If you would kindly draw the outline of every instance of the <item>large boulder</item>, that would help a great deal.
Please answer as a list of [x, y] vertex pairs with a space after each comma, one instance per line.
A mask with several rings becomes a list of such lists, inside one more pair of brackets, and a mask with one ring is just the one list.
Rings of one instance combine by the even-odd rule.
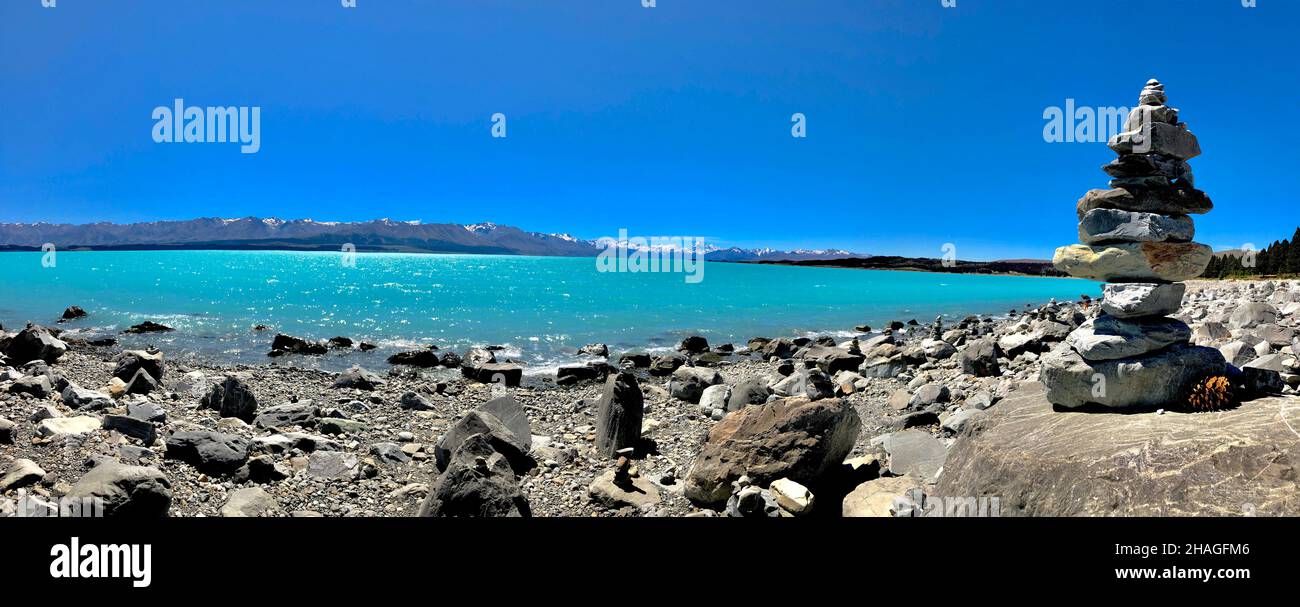
[[786, 397], [804, 397], [813, 400], [834, 396], [835, 387], [831, 377], [821, 370], [816, 368], [805, 368], [801, 367], [772, 386], [772, 391], [779, 396]]
[[759, 378], [751, 378], [741, 381], [731, 388], [727, 401], [725, 409], [729, 412], [751, 405], [764, 404], [773, 393], [766, 380]]
[[208, 408], [216, 409], [221, 417], [234, 417], [250, 423], [254, 422], [257, 405], [256, 398], [251, 390], [243, 380], [233, 375], [224, 378], [220, 383], [214, 384], [200, 402], [201, 406]]
[[513, 363], [493, 363], [474, 364], [464, 361], [461, 368], [462, 375], [471, 380], [482, 383], [499, 384], [510, 387], [518, 387], [522, 380], [523, 370], [521, 366]]
[[132, 466], [114, 462], [104, 462], [92, 469], [73, 485], [66, 498], [74, 502], [83, 504], [94, 503], [89, 500], [101, 500], [104, 517], [143, 518], [159, 518], [167, 515], [172, 499], [170, 483], [161, 471], [150, 467]]
[[1002, 516], [1234, 516], [1250, 513], [1272, 516], [1300, 516], [1295, 481], [1300, 474], [1293, 454], [1297, 438], [1283, 421], [1292, 399], [1273, 397], [1256, 400], [1238, 408], [1206, 414], [1152, 412], [1120, 415], [1054, 410], [1041, 385], [1032, 382], [1009, 395], [954, 442], [934, 494], [948, 496], [999, 496]]
[[694, 502], [707, 505], [717, 505], [725, 502], [732, 494], [732, 483], [742, 476], [749, 476], [754, 484], [764, 486], [783, 476], [816, 490], [820, 476], [842, 463], [854, 444], [862, 423], [852, 405], [841, 399], [824, 399], [815, 401], [799, 398], [775, 400], [763, 405], [746, 407], [730, 413], [713, 426], [685, 481], [685, 495]]
[[1277, 309], [1270, 304], [1259, 302], [1244, 302], [1235, 306], [1229, 320], [1229, 326], [1237, 329], [1251, 328], [1276, 322], [1277, 316]]
[[67, 351], [68, 347], [66, 343], [57, 338], [47, 328], [37, 325], [29, 325], [10, 340], [3, 353], [15, 366], [36, 360], [41, 360], [52, 364]]
[[1222, 375], [1226, 368], [1226, 362], [1218, 350], [1206, 347], [1176, 345], [1164, 350], [1129, 359], [1088, 361], [1067, 344], [1061, 344], [1042, 357], [1040, 377], [1045, 386], [1048, 400], [1064, 408], [1076, 408], [1091, 404], [1116, 409], [1172, 407], [1183, 403], [1191, 385], [1211, 375]]
[[525, 517], [531, 514], [528, 502], [520, 490], [517, 477], [507, 457], [493, 449], [497, 443], [480, 434], [473, 434], [461, 441], [450, 455], [445, 468], [432, 484], [428, 495], [420, 508], [419, 517]]
[[595, 447], [597, 451], [608, 457], [615, 457], [621, 449], [634, 448], [639, 440], [643, 417], [644, 399], [635, 376], [629, 372], [621, 372], [608, 379], [598, 405]]
[[1212, 250], [1209, 246], [1197, 243], [1144, 242], [1140, 243], [1120, 243], [1092, 246], [1078, 244], [1057, 248], [1052, 263], [1059, 270], [1076, 277], [1115, 282], [1150, 281], [1163, 281], [1174, 282], [1188, 280], [1199, 277], [1205, 270], [1212, 256]]
[[411, 351], [399, 352], [392, 355], [387, 358], [388, 363], [394, 365], [402, 365], [426, 368], [438, 367], [441, 363], [441, 359], [436, 349], [431, 347], [426, 349]]

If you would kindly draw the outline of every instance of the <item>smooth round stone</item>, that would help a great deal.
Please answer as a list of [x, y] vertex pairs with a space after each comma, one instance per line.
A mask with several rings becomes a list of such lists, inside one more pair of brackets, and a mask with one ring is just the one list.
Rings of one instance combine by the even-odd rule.
[[1180, 308], [1186, 289], [1183, 283], [1164, 284], [1152, 283], [1116, 283], [1104, 285], [1101, 307], [1105, 313], [1118, 318], [1130, 318], [1150, 316], [1163, 316], [1176, 313]]
[[1066, 342], [1087, 361], [1112, 360], [1139, 356], [1177, 344], [1186, 344], [1191, 338], [1191, 328], [1177, 319], [1162, 317], [1126, 320], [1110, 316], [1103, 316], [1087, 321], [1067, 337]]
[[1055, 253], [1053, 263], [1056, 268], [1072, 276], [1111, 282], [1151, 282], [1155, 281], [1176, 282], [1196, 278], [1203, 274], [1213, 254], [1209, 246], [1197, 243], [1144, 242], [1140, 243], [1122, 243], [1096, 246], [1074, 245], [1058, 248]]
[[1065, 343], [1043, 356], [1040, 378], [1046, 389], [1047, 399], [1056, 406], [1076, 408], [1091, 404], [1117, 409], [1168, 407], [1181, 401], [1194, 383], [1210, 375], [1222, 375], [1227, 367], [1222, 354], [1214, 348], [1178, 346], [1136, 358], [1100, 361], [1087, 361]]
[[1193, 221], [1187, 216], [1168, 216], [1151, 213], [1133, 212], [1114, 209], [1094, 209], [1086, 213], [1078, 228], [1081, 241], [1088, 244], [1094, 244], [1110, 242], [1163, 242], [1167, 241], [1188, 242], [1194, 237], [1195, 231]]

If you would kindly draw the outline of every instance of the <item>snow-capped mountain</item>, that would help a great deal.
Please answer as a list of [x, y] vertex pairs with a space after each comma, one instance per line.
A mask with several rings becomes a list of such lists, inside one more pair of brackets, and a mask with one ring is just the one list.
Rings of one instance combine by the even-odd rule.
[[[554, 234], [525, 231], [515, 227], [486, 222], [472, 224], [428, 223], [382, 219], [364, 222], [328, 222], [309, 219], [287, 220], [276, 218], [245, 217], [232, 219], [214, 218], [122, 224], [104, 222], [89, 224], [0, 224], [0, 248], [36, 250], [46, 243], [52, 243], [59, 249], [261, 249], [330, 250], [351, 242], [360, 251], [387, 251], [500, 254], [553, 256], [595, 256], [607, 247], [605, 242], [578, 238], [566, 233]], [[703, 249], [706, 259], [720, 261], [786, 261], [867, 257], [840, 250], [795, 250], [720, 248], [706, 244]], [[675, 251], [674, 245], [651, 245], [645, 247]], [[634, 240], [628, 248], [642, 248]]]

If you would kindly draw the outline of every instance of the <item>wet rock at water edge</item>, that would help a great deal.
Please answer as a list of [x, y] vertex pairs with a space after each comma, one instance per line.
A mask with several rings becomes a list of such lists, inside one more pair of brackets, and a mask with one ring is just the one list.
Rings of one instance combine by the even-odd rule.
[[249, 423], [254, 422], [257, 405], [256, 398], [251, 390], [243, 380], [233, 375], [224, 378], [220, 383], [214, 384], [200, 402], [201, 406], [216, 409], [221, 417], [235, 417]]
[[339, 374], [331, 386], [337, 388], [348, 388], [369, 391], [371, 391], [387, 382], [375, 374], [359, 366], [354, 365], [347, 370]]
[[312, 355], [322, 355], [328, 353], [328, 346], [323, 343], [311, 341], [281, 333], [274, 337], [268, 356], [276, 357], [289, 354]]

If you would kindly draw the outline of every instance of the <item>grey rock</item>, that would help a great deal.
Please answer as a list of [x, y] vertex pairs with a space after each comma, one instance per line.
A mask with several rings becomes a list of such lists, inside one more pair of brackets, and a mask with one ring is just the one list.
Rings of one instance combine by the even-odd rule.
[[337, 388], [349, 388], [370, 391], [386, 383], [381, 377], [359, 366], [354, 365], [347, 370], [339, 374], [331, 386]]
[[945, 418], [941, 425], [941, 429], [947, 434], [952, 435], [960, 434], [973, 420], [977, 419], [983, 415], [983, 411], [979, 409], [963, 409]]
[[43, 399], [47, 397], [53, 389], [48, 377], [41, 375], [26, 376], [12, 383], [8, 388], [8, 392], [12, 394], [29, 394], [39, 399]]
[[1183, 160], [1188, 160], [1201, 154], [1201, 150], [1197, 138], [1186, 128], [1161, 122], [1154, 122], [1139, 130], [1120, 133], [1111, 138], [1108, 146], [1119, 154], [1150, 153], [1159, 154]]
[[61, 394], [62, 402], [70, 408], [75, 409], [84, 408], [90, 410], [98, 410], [115, 406], [110, 396], [101, 392], [84, 389], [70, 382], [63, 390]]
[[127, 415], [135, 419], [148, 422], [165, 423], [166, 419], [166, 411], [161, 405], [151, 402], [142, 402], [140, 403], [131, 403], [127, 405]]
[[703, 392], [706, 387], [723, 383], [723, 379], [720, 373], [711, 368], [689, 367], [679, 367], [673, 374], [668, 386], [669, 393], [675, 398], [692, 403], [698, 403]]
[[1104, 208], [1117, 209], [1129, 211], [1153, 213], [1170, 216], [1208, 213], [1213, 207], [1213, 203], [1202, 191], [1191, 188], [1125, 189], [1121, 187], [1107, 190], [1095, 189], [1087, 192], [1077, 203], [1076, 210], [1080, 221], [1091, 209]]
[[960, 356], [960, 362], [963, 373], [980, 377], [996, 377], [1002, 375], [998, 359], [1002, 354], [995, 338], [986, 337], [968, 343], [962, 350]]
[[10, 463], [3, 475], [0, 475], [0, 495], [12, 489], [16, 489], [37, 483], [47, 474], [33, 461], [23, 458], [19, 458]]
[[772, 391], [765, 380], [758, 378], [751, 378], [742, 381], [732, 387], [725, 409], [727, 412], [734, 411], [749, 405], [757, 405], [765, 403], [772, 394]]
[[115, 359], [116, 365], [112, 375], [128, 383], [135, 377], [136, 373], [142, 369], [151, 375], [156, 381], [162, 381], [165, 367], [162, 353], [139, 350], [129, 350], [121, 353]]
[[253, 424], [260, 428], [280, 428], [294, 426], [308, 427], [316, 424], [321, 414], [321, 409], [310, 402], [290, 403], [273, 406], [265, 409], [254, 419]]
[[1191, 329], [1183, 322], [1172, 318], [1162, 317], [1131, 319], [1121, 319], [1111, 316], [1101, 316], [1089, 320], [1068, 336], [1067, 343], [1086, 360], [1097, 361], [1120, 359], [1143, 355], [1177, 344], [1186, 344], [1191, 338]]
[[1243, 302], [1235, 307], [1229, 319], [1229, 326], [1233, 328], [1251, 328], [1263, 324], [1274, 323], [1277, 319], [1277, 309], [1270, 304], [1259, 302]]
[[370, 453], [383, 462], [397, 464], [405, 463], [410, 461], [410, 456], [403, 452], [401, 447], [398, 443], [388, 442], [381, 442], [370, 445]]
[[1080, 241], [1089, 244], [1101, 244], [1115, 242], [1161, 242], [1165, 241], [1186, 242], [1191, 241], [1195, 233], [1193, 222], [1188, 216], [1170, 216], [1113, 209], [1093, 209], [1086, 213], [1079, 225]]
[[772, 386], [772, 390], [776, 395], [784, 397], [803, 397], [813, 400], [833, 397], [835, 393], [835, 387], [829, 376], [818, 368], [798, 368], [789, 376]]
[[137, 518], [157, 518], [166, 516], [171, 504], [171, 485], [162, 472], [153, 467], [133, 466], [108, 461], [93, 468], [74, 484], [66, 497], [81, 503], [91, 503], [87, 500], [101, 499], [103, 506], [103, 516], [108, 517]]
[[17, 426], [14, 422], [0, 417], [0, 444], [14, 444], [16, 437], [16, 430]]
[[1221, 375], [1227, 366], [1219, 350], [1203, 347], [1172, 346], [1168, 349], [1139, 357], [1118, 360], [1088, 361], [1064, 343], [1043, 356], [1040, 378], [1045, 386], [1048, 400], [1056, 405], [1067, 408], [1077, 408], [1089, 404], [1118, 409], [1167, 407], [1180, 402], [1193, 383], [1211, 375]]
[[338, 451], [315, 451], [309, 456], [306, 473], [313, 477], [328, 480], [353, 480], [360, 474], [358, 458], [354, 454]]
[[919, 387], [909, 400], [908, 407], [912, 409], [922, 409], [938, 403], [947, 403], [950, 399], [950, 391], [946, 386], [936, 383], [929, 383]]
[[445, 470], [458, 446], [471, 436], [480, 435], [491, 447], [493, 451], [504, 455], [515, 471], [522, 473], [534, 467], [536, 463], [529, 454], [528, 442], [532, 437], [519, 437], [498, 418], [488, 411], [473, 410], [461, 417], [440, 439], [434, 448], [435, 462], [439, 470]]

